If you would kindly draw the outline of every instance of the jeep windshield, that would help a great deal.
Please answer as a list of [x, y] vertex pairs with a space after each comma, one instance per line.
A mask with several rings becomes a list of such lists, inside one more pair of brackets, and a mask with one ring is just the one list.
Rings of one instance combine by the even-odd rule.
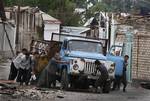
[[70, 40], [68, 46], [69, 50], [72, 51], [78, 51], [87, 52], [98, 53], [102, 53], [102, 44], [99, 42], [86, 41], [80, 40]]
[[110, 49], [109, 54], [113, 56], [122, 56], [123, 55], [123, 51], [121, 50], [123, 50], [123, 46], [113, 45]]

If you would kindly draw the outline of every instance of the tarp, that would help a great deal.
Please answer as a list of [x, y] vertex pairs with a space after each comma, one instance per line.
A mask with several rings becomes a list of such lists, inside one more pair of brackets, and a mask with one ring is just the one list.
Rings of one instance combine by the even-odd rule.
[[49, 62], [45, 69], [43, 70], [40, 76], [38, 81], [37, 86], [47, 88], [51, 87], [51, 83], [55, 82], [56, 78], [56, 73], [58, 70], [58, 65], [53, 57]]

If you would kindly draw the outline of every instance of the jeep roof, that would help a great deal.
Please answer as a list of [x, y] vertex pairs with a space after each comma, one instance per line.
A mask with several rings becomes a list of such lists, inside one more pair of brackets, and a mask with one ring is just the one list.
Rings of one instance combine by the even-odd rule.
[[91, 39], [82, 38], [78, 37], [80, 38], [74, 37], [66, 37], [65, 40], [77, 40], [88, 41], [101, 43], [101, 40], [97, 40]]

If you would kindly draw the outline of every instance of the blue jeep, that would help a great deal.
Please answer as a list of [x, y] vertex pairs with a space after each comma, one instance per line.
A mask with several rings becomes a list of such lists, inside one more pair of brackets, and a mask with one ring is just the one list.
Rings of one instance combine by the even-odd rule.
[[[109, 77], [108, 81], [110, 81], [114, 79], [114, 77], [115, 63], [107, 59], [109, 58], [105, 56], [107, 48], [107, 40], [105, 39], [93, 39], [85, 37], [68, 35], [62, 35], [55, 33], [53, 33], [51, 39], [51, 41], [44, 41], [36, 40], [32, 40], [31, 47], [31, 51], [38, 50], [40, 54], [40, 52], [45, 52], [43, 53], [47, 54], [48, 59], [51, 59], [54, 55], [55, 53], [59, 51], [60, 53], [61, 59], [69, 62], [69, 64], [60, 64], [59, 69], [58, 77], [61, 82], [61, 86], [65, 89], [69, 88], [67, 87], [80, 88], [85, 88], [87, 89], [90, 85], [93, 86], [94, 86], [95, 82], [101, 74], [100, 72], [96, 72], [98, 73], [95, 75], [92, 74], [95, 73], [96, 70], [95, 61], [98, 60], [107, 67], [108, 73], [109, 73]], [[109, 92], [110, 88], [110, 84], [108, 82], [108, 85], [105, 85], [106, 92]]]
[[[60, 51], [61, 59], [69, 62], [71, 64], [66, 65], [62, 64], [61, 66], [60, 64], [61, 83], [62, 87], [66, 89], [69, 87], [80, 88], [88, 88], [90, 84], [91, 85], [94, 86], [96, 79], [100, 76], [100, 72], [97, 73], [97, 75], [92, 75], [92, 73], [94, 73], [96, 69], [95, 65], [95, 61], [98, 60], [106, 66], [109, 73], [109, 80], [114, 78], [114, 71], [115, 67], [114, 62], [110, 61], [107, 60], [106, 56], [104, 56], [104, 47], [108, 47], [106, 46], [104, 46], [106, 40], [98, 40], [82, 37], [76, 37], [68, 36], [66, 37], [59, 37], [62, 42]], [[110, 85], [108, 85], [107, 88], [110, 88]], [[109, 89], [108, 90], [109, 92]]]

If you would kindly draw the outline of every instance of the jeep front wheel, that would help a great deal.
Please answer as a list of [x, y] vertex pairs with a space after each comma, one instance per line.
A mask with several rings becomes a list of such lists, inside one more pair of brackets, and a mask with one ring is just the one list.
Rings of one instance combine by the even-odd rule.
[[110, 81], [107, 81], [105, 85], [103, 87], [103, 93], [109, 93], [110, 91], [111, 86]]
[[69, 82], [68, 78], [67, 69], [63, 69], [62, 71], [61, 82], [61, 88], [65, 90], [67, 90]]

